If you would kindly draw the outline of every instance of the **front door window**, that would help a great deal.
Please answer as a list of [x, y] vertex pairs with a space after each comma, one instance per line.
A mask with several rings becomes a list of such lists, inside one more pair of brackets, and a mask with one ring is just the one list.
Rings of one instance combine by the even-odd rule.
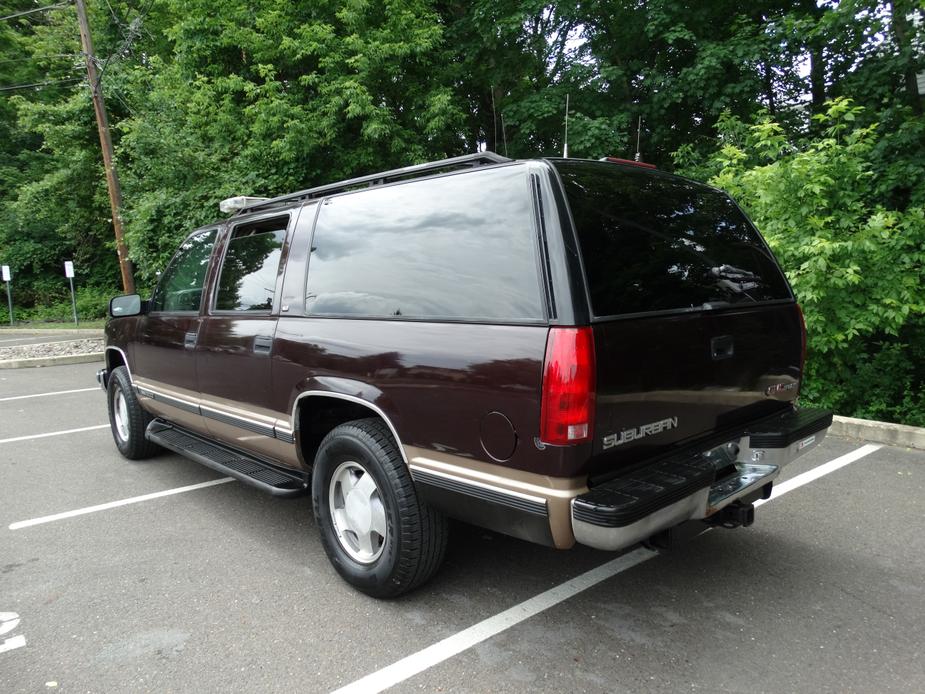
[[151, 312], [199, 312], [205, 279], [216, 236], [216, 229], [201, 232], [190, 237], [183, 243], [162, 275], [151, 303]]

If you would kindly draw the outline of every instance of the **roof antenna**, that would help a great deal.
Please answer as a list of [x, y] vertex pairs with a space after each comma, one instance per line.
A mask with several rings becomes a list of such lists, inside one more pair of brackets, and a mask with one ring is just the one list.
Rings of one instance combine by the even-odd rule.
[[501, 119], [502, 135], [504, 146], [504, 156], [508, 158], [508, 151], [507, 147], [505, 127], [503, 115], [503, 110], [500, 115]]
[[637, 163], [641, 161], [640, 143], [641, 137], [642, 117], [640, 116], [638, 120], [637, 135], [637, 144], [636, 151], [634, 159]]
[[569, 99], [569, 95], [567, 92], [566, 98], [565, 121], [565, 129], [563, 151], [563, 158], [568, 158], [568, 146], [567, 142], [568, 138], [568, 121]]
[[491, 96], [492, 102], [493, 120], [494, 136], [493, 141], [495, 150], [497, 147], [497, 115], [496, 111], [494, 89], [493, 85], [490, 85]]

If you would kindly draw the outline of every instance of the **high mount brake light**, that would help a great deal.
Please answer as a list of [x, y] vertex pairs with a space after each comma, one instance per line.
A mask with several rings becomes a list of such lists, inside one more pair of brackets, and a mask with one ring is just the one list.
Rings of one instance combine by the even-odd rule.
[[540, 440], [544, 443], [554, 445], [566, 445], [583, 443], [591, 440], [593, 433], [593, 420], [595, 408], [595, 360], [593, 334], [591, 327], [569, 328], [554, 328], [549, 329], [544, 365], [543, 379]]
[[644, 162], [613, 157], [604, 157], [601, 161], [606, 161], [614, 163], [632, 165], [647, 168], [653, 169], [658, 168], [653, 164]]

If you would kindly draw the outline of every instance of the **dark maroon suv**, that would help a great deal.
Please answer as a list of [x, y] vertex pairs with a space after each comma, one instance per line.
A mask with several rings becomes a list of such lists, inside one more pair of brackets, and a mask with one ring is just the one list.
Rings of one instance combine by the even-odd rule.
[[437, 570], [445, 551], [448, 516], [563, 550], [576, 543], [618, 551], [692, 520], [729, 527], [751, 524], [756, 500], [767, 496], [783, 466], [822, 441], [832, 414], [795, 406], [803, 371], [805, 336], [800, 309], [772, 253], [735, 202], [720, 190], [631, 163], [561, 159], [514, 161], [485, 152], [363, 177], [271, 199], [242, 199], [234, 216], [191, 232], [167, 266], [150, 301], [120, 296], [111, 303], [102, 385], [107, 391], [114, 441], [125, 457], [142, 458], [164, 447], [278, 496], [310, 491], [323, 544], [335, 568], [352, 585], [373, 596], [394, 596], [422, 584]]

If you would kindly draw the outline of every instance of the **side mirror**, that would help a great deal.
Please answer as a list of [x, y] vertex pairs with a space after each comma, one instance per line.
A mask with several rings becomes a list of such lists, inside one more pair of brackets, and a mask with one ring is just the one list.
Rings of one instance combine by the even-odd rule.
[[139, 295], [135, 294], [118, 296], [110, 300], [109, 311], [110, 316], [114, 318], [138, 315], [142, 313], [142, 301]]

